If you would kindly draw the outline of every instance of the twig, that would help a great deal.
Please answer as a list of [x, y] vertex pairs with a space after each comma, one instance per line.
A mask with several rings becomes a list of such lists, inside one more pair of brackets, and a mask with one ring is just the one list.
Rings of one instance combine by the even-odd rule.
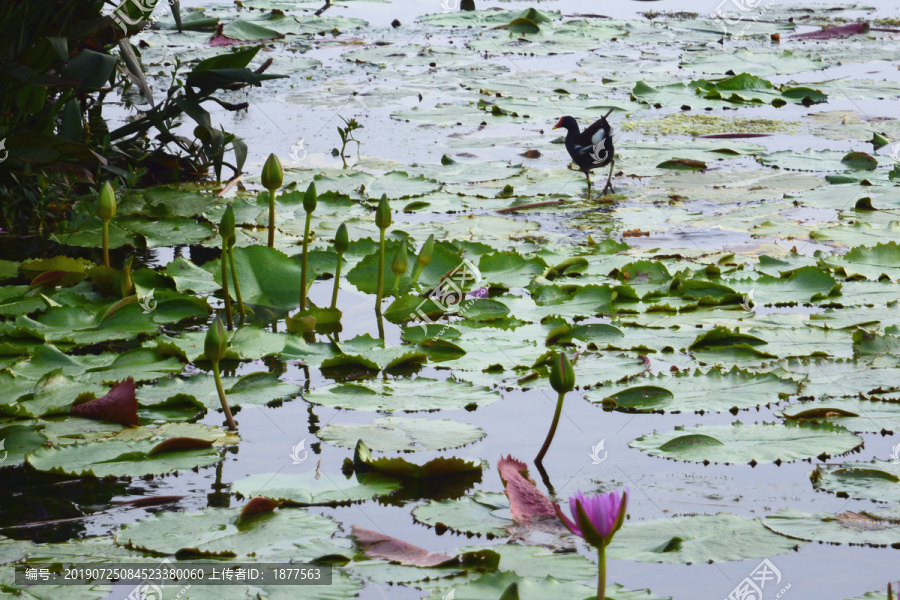
[[326, 10], [331, 7], [331, 0], [325, 0], [325, 5], [314, 13], [315, 16], [319, 16]]
[[226, 185], [217, 195], [217, 197], [222, 197], [242, 179], [242, 175], [238, 175], [226, 184]]

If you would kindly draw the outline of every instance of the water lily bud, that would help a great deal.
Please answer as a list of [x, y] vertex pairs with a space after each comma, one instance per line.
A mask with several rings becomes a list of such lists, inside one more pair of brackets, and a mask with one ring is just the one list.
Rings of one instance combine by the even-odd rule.
[[116, 210], [116, 198], [111, 184], [107, 181], [103, 185], [100, 190], [98, 200], [97, 214], [100, 219], [104, 221], [109, 221], [115, 216]]
[[376, 210], [375, 220], [376, 226], [380, 229], [387, 229], [391, 224], [391, 209], [386, 194], [383, 195]]
[[349, 237], [348, 230], [345, 224], [342, 223], [337, 230], [335, 237], [335, 248], [337, 253], [341, 255], [348, 249], [349, 243]]
[[280, 188], [283, 182], [283, 168], [277, 156], [274, 154], [270, 154], [264, 165], [261, 176], [262, 186], [271, 192]]
[[311, 181], [304, 196], [303, 203], [304, 208], [305, 212], [310, 213], [314, 212], [316, 208], [317, 204], [317, 193], [315, 183]]
[[204, 353], [206, 358], [212, 362], [218, 362], [224, 359], [227, 351], [228, 341], [223, 323], [220, 318], [217, 317], [209, 329], [206, 336], [204, 346]]
[[233, 208], [231, 204], [229, 204], [224, 213], [220, 222], [219, 233], [225, 243], [226, 247], [232, 244], [235, 237], [235, 217]]
[[553, 389], [558, 393], [565, 393], [573, 390], [575, 385], [575, 377], [574, 370], [565, 351], [555, 355], [552, 359], [550, 371], [550, 382]]
[[417, 265], [423, 269], [429, 265], [432, 259], [434, 243], [434, 236], [432, 233], [426, 240], [421, 249], [417, 258]]
[[401, 277], [406, 271], [407, 267], [407, 240], [404, 239], [394, 256], [391, 268], [394, 274]]

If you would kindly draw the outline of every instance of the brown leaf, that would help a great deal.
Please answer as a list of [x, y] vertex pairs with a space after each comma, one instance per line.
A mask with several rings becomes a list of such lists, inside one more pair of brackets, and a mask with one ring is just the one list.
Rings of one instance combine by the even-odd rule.
[[360, 548], [367, 557], [378, 559], [383, 559], [409, 566], [434, 567], [456, 560], [456, 558], [442, 553], [433, 553], [425, 549], [395, 538], [370, 530], [353, 525], [352, 532]]
[[509, 456], [499, 461], [497, 467], [505, 487], [504, 491], [509, 499], [512, 519], [518, 523], [528, 523], [533, 517], [550, 517], [557, 519], [553, 505], [547, 497], [537, 488], [535, 483], [528, 475], [527, 464]]
[[129, 377], [123, 381], [116, 383], [110, 391], [102, 397], [72, 407], [71, 413], [76, 416], [113, 421], [126, 425], [139, 425], [137, 410], [137, 402], [135, 394], [135, 384], [133, 378]]
[[816, 31], [798, 34], [789, 37], [792, 40], [818, 40], [847, 38], [859, 34], [868, 33], [870, 29], [868, 23], [858, 23], [840, 26], [826, 28]]
[[242, 510], [237, 519], [238, 524], [250, 517], [263, 512], [272, 512], [276, 508], [280, 506], [280, 503], [268, 498], [257, 496], [249, 500]]
[[213, 445], [214, 441], [188, 437], [175, 437], [164, 440], [152, 448], [147, 455], [152, 455], [168, 451], [208, 448]]

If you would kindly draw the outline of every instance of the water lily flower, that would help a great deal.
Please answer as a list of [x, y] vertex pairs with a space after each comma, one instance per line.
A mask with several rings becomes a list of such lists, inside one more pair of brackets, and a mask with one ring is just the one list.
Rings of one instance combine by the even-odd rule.
[[483, 288], [478, 288], [469, 292], [468, 295], [475, 298], [484, 299], [489, 296], [489, 291], [487, 287], [481, 287]]
[[559, 422], [566, 393], [573, 390], [575, 385], [575, 376], [573, 367], [565, 352], [557, 353], [551, 358], [550, 375], [549, 379], [552, 387], [558, 394], [557, 404], [548, 434], [535, 460], [536, 463], [540, 464], [552, 441]]
[[261, 182], [264, 188], [269, 191], [269, 216], [268, 239], [268, 247], [274, 247], [275, 219], [275, 205], [276, 191], [283, 185], [283, 169], [279, 159], [273, 152], [267, 159], [264, 165], [261, 175]]
[[110, 268], [109, 249], [109, 223], [116, 213], [116, 200], [114, 190], [108, 181], [104, 183], [99, 192], [98, 198], [97, 213], [102, 222], [102, 241], [103, 261], [104, 267]]
[[338, 255], [337, 264], [334, 277], [334, 285], [332, 297], [331, 308], [336, 309], [341, 272], [342, 260], [343, 255], [349, 247], [349, 236], [346, 224], [342, 223], [337, 230], [334, 241], [335, 249]]
[[562, 522], [572, 532], [580, 537], [598, 550], [598, 577], [597, 600], [604, 600], [606, 585], [606, 557], [605, 550], [618, 530], [622, 527], [626, 514], [629, 489], [628, 488], [620, 495], [616, 492], [585, 497], [581, 491], [569, 499], [570, 511], [575, 520], [567, 517], [561, 510], [558, 504], [554, 504], [555, 511]]
[[412, 286], [416, 284], [423, 270], [430, 264], [433, 255], [434, 241], [434, 235], [431, 233], [424, 243], [416, 259], [416, 265], [411, 280]]
[[375, 217], [375, 223], [379, 230], [379, 253], [377, 282], [376, 301], [376, 314], [381, 315], [381, 305], [383, 294], [384, 274], [385, 252], [385, 235], [386, 229], [390, 227], [392, 219], [390, 206], [386, 194], [383, 194], [376, 210]]
[[393, 289], [395, 293], [397, 292], [401, 278], [407, 269], [407, 241], [405, 238], [396, 252], [392, 262], [391, 269], [395, 276], [394, 280]]
[[204, 341], [204, 355], [211, 363], [218, 395], [230, 430], [235, 430], [236, 426], [226, 398], [223, 385], [220, 374], [220, 361], [224, 359], [226, 355], [228, 344], [228, 338], [221, 320], [217, 316], [215, 320], [210, 326]]
[[306, 307], [308, 267], [308, 248], [312, 214], [317, 205], [317, 190], [314, 182], [311, 182], [304, 196], [303, 204], [306, 215], [302, 252], [301, 273], [301, 285], [300, 310], [303, 311]]

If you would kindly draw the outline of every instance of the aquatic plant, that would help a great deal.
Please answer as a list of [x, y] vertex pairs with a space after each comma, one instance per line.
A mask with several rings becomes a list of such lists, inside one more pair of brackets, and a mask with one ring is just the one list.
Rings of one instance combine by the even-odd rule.
[[550, 375], [550, 382], [552, 387], [558, 394], [557, 404], [549, 432], [535, 460], [536, 463], [540, 463], [548, 450], [557, 429], [562, 410], [565, 394], [573, 389], [575, 385], [575, 377], [572, 365], [565, 353], [561, 352], [554, 355], [551, 360]]
[[416, 263], [411, 279], [411, 284], [415, 286], [422, 272], [430, 263], [432, 258], [434, 245], [434, 236], [432, 233], [426, 240], [417, 256]]
[[345, 125], [344, 127], [338, 126], [337, 128], [342, 144], [340, 151], [335, 150], [341, 158], [346, 168], [345, 150], [348, 143], [353, 142], [357, 143], [357, 148], [358, 154], [361, 144], [361, 142], [353, 137], [353, 131], [363, 128], [363, 126], [357, 122], [355, 118], [347, 119], [340, 117]]
[[110, 267], [109, 250], [109, 223], [116, 213], [116, 198], [111, 184], [107, 181], [103, 185], [100, 190], [98, 198], [97, 215], [102, 220], [102, 240], [103, 266], [108, 268]]
[[335, 237], [334, 244], [338, 257], [334, 277], [334, 284], [331, 304], [331, 308], [336, 308], [341, 274], [341, 268], [343, 259], [343, 255], [346, 251], [349, 245], [349, 236], [346, 224], [342, 223], [337, 230]]
[[385, 234], [386, 230], [391, 224], [391, 209], [385, 193], [380, 200], [379, 204], [376, 210], [375, 221], [376, 225], [379, 229], [379, 252], [376, 299], [376, 313], [381, 315], [381, 303], [383, 295], [384, 274], [385, 252]]
[[301, 311], [305, 310], [306, 306], [308, 263], [308, 247], [312, 214], [316, 208], [317, 202], [317, 195], [315, 183], [311, 182], [308, 187], [303, 200], [303, 204], [306, 215], [302, 252], [301, 283], [300, 306]]
[[[240, 284], [238, 278], [235, 258], [234, 253], [234, 247], [236, 243], [236, 238], [234, 226], [234, 215], [233, 206], [229, 203], [223, 216], [222, 223], [226, 225], [230, 225], [230, 234], [227, 240], [227, 252], [232, 278], [234, 285], [240, 316], [240, 320], [239, 325], [244, 325], [246, 318], [246, 309], [242, 299]], [[224, 251], [222, 258], [224, 265], [225, 256]], [[223, 226], [219, 226], [221, 231]], [[223, 273], [223, 282], [225, 278]]]
[[275, 205], [276, 191], [283, 185], [283, 169], [279, 159], [274, 153], [270, 154], [265, 163], [261, 175], [261, 182], [264, 188], [269, 191], [269, 214], [268, 237], [268, 247], [274, 247], [275, 221]]
[[392, 262], [391, 269], [394, 274], [393, 290], [396, 293], [399, 287], [400, 281], [407, 268], [407, 240], [403, 239], [395, 254]]
[[585, 497], [580, 491], [569, 499], [570, 511], [574, 520], [568, 518], [561, 510], [558, 504], [554, 504], [554, 508], [561, 521], [571, 532], [581, 537], [598, 551], [598, 573], [597, 600], [604, 600], [606, 587], [606, 548], [612, 540], [616, 532], [622, 527], [626, 515], [628, 495], [628, 488], [620, 495], [616, 492]]
[[235, 430], [236, 426], [231, 413], [224, 390], [221, 378], [219, 364], [225, 357], [228, 344], [228, 339], [220, 319], [216, 317], [215, 321], [210, 327], [205, 338], [204, 347], [204, 352], [205, 356], [212, 364], [212, 370], [215, 378], [216, 388], [226, 419], [229, 429]]
[[232, 207], [230, 204], [224, 213], [220, 222], [219, 233], [222, 240], [221, 263], [221, 269], [222, 285], [227, 325], [229, 331], [233, 329], [233, 320], [230, 295], [229, 293], [228, 270], [229, 256], [230, 242], [235, 236], [235, 219]]

